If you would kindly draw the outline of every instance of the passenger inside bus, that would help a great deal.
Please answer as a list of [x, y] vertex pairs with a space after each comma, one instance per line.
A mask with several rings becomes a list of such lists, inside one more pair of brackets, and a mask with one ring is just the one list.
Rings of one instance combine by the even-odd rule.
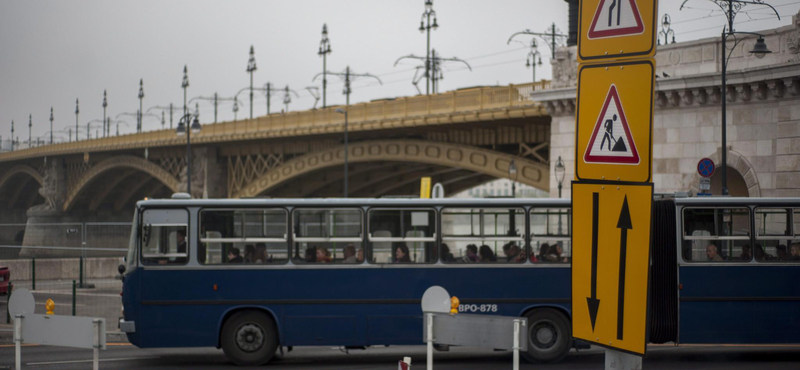
[[787, 252], [787, 246], [783, 244], [779, 244], [776, 248], [777, 259], [780, 260], [788, 260], [789, 256]]
[[353, 244], [349, 244], [343, 249], [344, 259], [343, 258], [343, 263], [347, 263], [351, 264], [358, 263], [356, 255], [356, 250], [354, 245]]
[[723, 261], [722, 257], [718, 254], [718, 249], [716, 245], [714, 243], [710, 243], [706, 248], [706, 253], [709, 261], [715, 262], [719, 262]]
[[303, 257], [304, 262], [309, 263], [316, 263], [317, 248], [312, 246], [310, 246], [306, 248], [304, 258]]
[[228, 263], [243, 263], [243, 259], [240, 255], [240, 251], [238, 248], [234, 247], [230, 249], [228, 256]]
[[466, 246], [466, 255], [462, 258], [463, 262], [468, 263], [472, 263], [477, 262], [479, 261], [478, 252], [478, 247], [474, 244], [470, 244]]
[[329, 263], [332, 261], [330, 252], [328, 251], [326, 247], [317, 247], [316, 252], [316, 262], [319, 263]]
[[272, 262], [272, 258], [271, 254], [268, 258], [266, 251], [267, 251], [267, 247], [265, 243], [257, 243], [255, 247], [255, 251], [253, 261], [255, 263], [261, 263]]
[[249, 244], [245, 246], [244, 261], [246, 263], [252, 263], [254, 262], [255, 252], [255, 246], [250, 244]]
[[790, 249], [791, 256], [791, 260], [800, 260], [800, 242], [796, 242], [791, 244]]
[[403, 244], [400, 244], [395, 250], [395, 263], [410, 263], [411, 261], [409, 254], [409, 250], [407, 246]]
[[364, 250], [365, 249], [362, 248], [358, 249], [356, 259], [357, 259], [357, 263], [363, 263], [365, 259], [364, 254]]
[[479, 262], [484, 263], [493, 262], [497, 262], [496, 256], [488, 245], [482, 245], [479, 250], [480, 259]]
[[448, 245], [444, 243], [441, 244], [441, 249], [442, 261], [446, 263], [450, 263], [455, 262], [455, 259], [452, 253], [451, 253]]
[[742, 251], [740, 255], [739, 259], [743, 261], [750, 261], [752, 258], [752, 253], [751, 248], [749, 244], [744, 244], [746, 245], [742, 246]]

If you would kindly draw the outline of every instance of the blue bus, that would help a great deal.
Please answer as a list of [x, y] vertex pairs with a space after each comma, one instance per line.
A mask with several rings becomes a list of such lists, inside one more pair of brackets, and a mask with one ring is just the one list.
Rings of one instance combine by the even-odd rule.
[[[268, 362], [278, 350], [290, 350], [294, 346], [338, 346], [353, 349], [376, 345], [413, 345], [423, 343], [421, 297], [428, 287], [439, 284], [461, 300], [460, 312], [528, 317], [529, 343], [524, 358], [536, 362], [554, 362], [563, 358], [573, 346], [570, 323], [570, 233], [572, 229], [569, 199], [333, 199], [149, 200], [138, 202], [126, 263], [119, 268], [123, 276], [123, 316], [119, 324], [132, 344], [141, 347], [219, 347], [237, 365], [258, 365]], [[653, 343], [800, 343], [800, 261], [793, 259], [800, 237], [800, 199], [752, 199], [688, 198], [655, 201], [654, 212], [650, 339]]]

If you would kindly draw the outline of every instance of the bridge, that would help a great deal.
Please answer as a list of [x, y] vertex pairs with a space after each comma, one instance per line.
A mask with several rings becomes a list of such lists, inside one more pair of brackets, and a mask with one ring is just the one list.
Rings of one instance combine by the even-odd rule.
[[[549, 89], [549, 81], [508, 86], [467, 88], [440, 94], [381, 100], [352, 105], [348, 109], [348, 197], [377, 197], [418, 193], [420, 177], [427, 176], [444, 185], [446, 193], [452, 194], [498, 178], [510, 178], [509, 167], [513, 160], [517, 170], [513, 180], [544, 190], [550, 187], [549, 164], [550, 117], [544, 105], [531, 100], [532, 93]], [[186, 191], [186, 138], [169, 129], [35, 147], [0, 154], [0, 223], [28, 222], [24, 245], [34, 245], [53, 235], [37, 235], [31, 225], [76, 220], [130, 221], [133, 204], [144, 197], [169, 197], [173, 192]], [[266, 197], [343, 197], [344, 133], [344, 115], [336, 112], [341, 106], [322, 109], [268, 115], [252, 119], [204, 125], [199, 133], [192, 135], [192, 193], [193, 197], [228, 198]]]

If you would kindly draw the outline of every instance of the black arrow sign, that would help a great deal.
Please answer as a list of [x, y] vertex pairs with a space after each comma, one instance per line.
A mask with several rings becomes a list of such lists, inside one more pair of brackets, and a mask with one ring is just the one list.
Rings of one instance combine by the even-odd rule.
[[592, 251], [591, 274], [591, 297], [587, 297], [587, 301], [592, 327], [594, 332], [600, 301], [596, 298], [597, 284], [597, 270], [598, 248], [598, 240], [599, 204], [599, 193], [593, 193], [593, 206], [592, 210], [593, 214], [592, 219]]
[[626, 195], [623, 203], [617, 226], [620, 230], [620, 253], [618, 299], [617, 337], [618, 340], [623, 340], [624, 309], [624, 296], [625, 280], [626, 260], [627, 238], [627, 233], [629, 229], [632, 229], [632, 223], [630, 215], [629, 208]]

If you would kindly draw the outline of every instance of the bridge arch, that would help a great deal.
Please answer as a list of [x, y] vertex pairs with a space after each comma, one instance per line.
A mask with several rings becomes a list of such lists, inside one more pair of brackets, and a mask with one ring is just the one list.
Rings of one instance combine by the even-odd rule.
[[[37, 199], [42, 200], [39, 190], [43, 184], [43, 177], [37, 170], [27, 165], [16, 165], [3, 173], [0, 177], [0, 208], [5, 208], [9, 209], [21, 206], [26, 209], [38, 202]], [[31, 181], [39, 184], [36, 187], [30, 186]]]
[[[146, 181], [153, 179], [157, 182], [157, 185], [164, 186], [174, 193], [178, 191], [178, 187], [179, 181], [170, 173], [156, 164], [139, 157], [127, 155], [122, 155], [109, 158], [88, 169], [83, 175], [69, 190], [63, 207], [64, 211], [69, 211], [84, 192], [91, 187], [92, 184], [104, 174], [110, 171], [120, 169], [128, 169], [134, 172], [140, 172], [145, 174], [147, 178], [133, 185], [139, 191]], [[126, 175], [120, 176], [112, 183], [105, 186], [95, 195], [90, 208], [96, 208], [103, 200], [109, 196], [109, 192], [118, 185]], [[131, 194], [130, 190], [127, 193]]]
[[[348, 150], [348, 162], [352, 165], [371, 162], [402, 163], [432, 166], [427, 168], [418, 168], [417, 173], [408, 174], [415, 178], [432, 171], [445, 172], [449, 169], [463, 171], [457, 178], [479, 175], [486, 181], [490, 178], [509, 178], [508, 168], [513, 159], [517, 168], [517, 181], [543, 190], [549, 190], [549, 169], [547, 165], [529, 159], [500, 152], [464, 145], [439, 142], [414, 140], [386, 140], [384, 141], [367, 141], [350, 144]], [[344, 145], [311, 153], [292, 159], [260, 176], [239, 191], [231, 194], [233, 198], [254, 197], [287, 184], [291, 181], [323, 169], [344, 164]], [[370, 168], [365, 168], [361, 171], [368, 172]]]

